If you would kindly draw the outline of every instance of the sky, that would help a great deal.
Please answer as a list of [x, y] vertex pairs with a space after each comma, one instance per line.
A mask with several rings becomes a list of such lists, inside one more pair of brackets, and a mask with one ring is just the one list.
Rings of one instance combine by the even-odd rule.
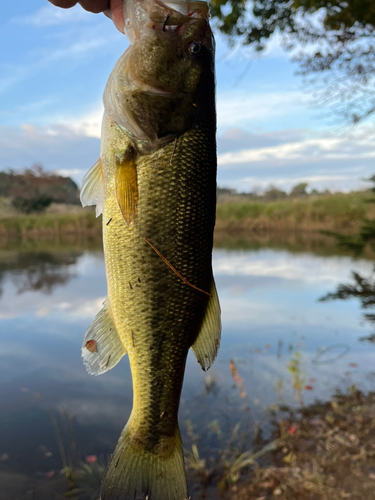
[[[115, 29], [111, 21], [102, 14], [97, 15], [86, 12], [78, 6], [68, 10], [57, 9], [46, 0], [20, 0], [3, 4], [0, 26], [0, 171], [7, 168], [20, 169], [40, 162], [48, 170], [71, 176], [79, 185], [84, 174], [98, 159], [100, 147], [100, 128], [103, 109], [102, 96], [107, 79], [116, 61], [128, 46], [127, 38]], [[218, 141], [218, 185], [244, 191], [264, 189], [272, 185], [288, 191], [298, 182], [307, 182], [310, 189], [351, 190], [370, 186], [363, 180], [374, 174], [374, 160], [375, 118], [353, 128], [343, 127], [327, 111], [312, 107], [312, 92], [295, 72], [298, 68], [282, 50], [276, 38], [266, 53], [255, 59], [252, 50], [237, 45], [231, 51], [225, 39], [216, 33]]]

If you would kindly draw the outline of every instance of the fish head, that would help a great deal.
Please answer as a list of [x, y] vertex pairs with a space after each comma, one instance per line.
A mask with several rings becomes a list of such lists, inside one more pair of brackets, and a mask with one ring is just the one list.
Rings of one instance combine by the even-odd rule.
[[135, 140], [147, 143], [149, 149], [155, 149], [188, 130], [198, 121], [210, 117], [215, 122], [214, 39], [208, 21], [208, 4], [203, 1], [182, 1], [175, 0], [171, 3], [164, 3], [159, 0], [128, 0], [124, 5], [125, 31], [131, 45], [116, 65], [109, 79], [104, 96], [105, 111]]

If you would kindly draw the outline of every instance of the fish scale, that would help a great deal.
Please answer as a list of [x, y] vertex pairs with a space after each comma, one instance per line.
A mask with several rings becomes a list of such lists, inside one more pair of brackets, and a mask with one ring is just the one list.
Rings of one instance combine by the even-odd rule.
[[[159, 151], [154, 155], [140, 156], [137, 162], [139, 201], [134, 225], [127, 226], [119, 209], [112, 184], [108, 184], [103, 221], [104, 252], [112, 257], [106, 261], [109, 302], [117, 305], [112, 308], [114, 324], [124, 340], [130, 361], [135, 395], [131, 421], [135, 423], [133, 432], [148, 442], [148, 450], [152, 452], [164, 437], [174, 437], [179, 402], [187, 353], [199, 332], [208, 297], [186, 285], [176, 276], [145, 242], [144, 238], [149, 239], [186, 279], [203, 290], [210, 290], [211, 270], [212, 238], [215, 216], [216, 176], [215, 162], [216, 152], [213, 132], [198, 126], [180, 138], [172, 159], [173, 144], [165, 147], [162, 156]], [[113, 165], [111, 155], [105, 152], [109, 165]], [[119, 284], [133, 283], [132, 288]], [[109, 171], [108, 178], [114, 178], [113, 172]], [[107, 226], [106, 221], [112, 217], [111, 224]], [[152, 369], [145, 369], [147, 362]]]

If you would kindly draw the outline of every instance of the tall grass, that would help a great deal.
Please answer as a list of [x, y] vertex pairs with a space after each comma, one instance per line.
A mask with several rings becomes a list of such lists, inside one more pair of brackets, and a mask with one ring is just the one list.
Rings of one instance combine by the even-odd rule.
[[82, 209], [82, 212], [75, 213], [59, 214], [20, 215], [9, 217], [0, 217], [0, 236], [9, 236], [16, 235], [40, 237], [61, 234], [100, 234], [101, 230], [101, 219], [96, 219], [94, 211]]
[[[342, 231], [354, 233], [363, 223], [364, 218], [375, 218], [375, 203], [368, 203], [373, 200], [372, 192], [353, 192], [348, 194], [340, 193], [331, 195], [311, 196], [303, 198], [286, 199], [275, 201], [241, 201], [234, 201], [217, 204], [216, 230], [253, 231], [281, 230], [316, 231]], [[34, 215], [24, 215], [0, 216], [0, 237], [18, 235], [29, 237], [42, 237], [62, 234], [101, 235], [101, 218], [96, 219], [94, 211], [89, 209], [83, 209], [77, 212], [67, 213], [49, 213]]]
[[348, 194], [341, 193], [323, 196], [289, 199], [274, 201], [262, 201], [234, 202], [217, 205], [217, 229], [270, 230], [280, 230], [284, 229], [309, 231], [330, 230], [341, 230], [354, 231], [365, 217], [375, 216], [375, 206], [369, 202], [372, 195], [368, 192], [353, 192]]

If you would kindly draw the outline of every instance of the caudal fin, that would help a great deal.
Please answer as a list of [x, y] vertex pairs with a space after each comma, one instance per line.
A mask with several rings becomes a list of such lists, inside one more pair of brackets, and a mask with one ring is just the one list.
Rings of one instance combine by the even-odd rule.
[[172, 441], [167, 443], [166, 448], [162, 453], [147, 451], [136, 435], [129, 430], [128, 424], [123, 431], [109, 465], [102, 485], [101, 500], [186, 500], [188, 497], [181, 438], [178, 426], [176, 429], [175, 438], [168, 438]]

